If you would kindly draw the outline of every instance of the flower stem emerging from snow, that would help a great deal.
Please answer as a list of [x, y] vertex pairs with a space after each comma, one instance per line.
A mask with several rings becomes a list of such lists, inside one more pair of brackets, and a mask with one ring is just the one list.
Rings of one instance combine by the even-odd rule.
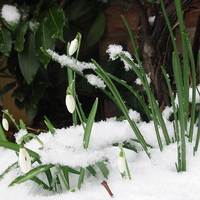
[[124, 150], [122, 146], [122, 145], [117, 146], [121, 149], [120, 150], [118, 161], [118, 168], [123, 178], [127, 178], [128, 175], [129, 180], [131, 180], [131, 176], [129, 168], [126, 157]]

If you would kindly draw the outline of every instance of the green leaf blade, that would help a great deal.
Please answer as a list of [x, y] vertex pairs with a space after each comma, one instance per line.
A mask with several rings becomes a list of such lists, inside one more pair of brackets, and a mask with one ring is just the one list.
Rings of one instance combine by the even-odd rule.
[[46, 27], [47, 27], [50, 33], [52, 38], [56, 38], [62, 40], [60, 41], [64, 41], [63, 36], [63, 27], [65, 23], [65, 15], [62, 9], [62, 8], [57, 5], [54, 6], [50, 8], [49, 9], [44, 22]]
[[102, 12], [100, 12], [97, 17], [91, 28], [87, 37], [87, 46], [90, 47], [96, 43], [102, 36], [104, 32], [105, 28], [105, 14]]
[[30, 30], [26, 36], [25, 44], [24, 45], [24, 49], [23, 51], [18, 53], [19, 63], [21, 71], [28, 84], [31, 84], [38, 70], [40, 63], [38, 58], [36, 55], [35, 48], [35, 44], [34, 35]]
[[1, 27], [0, 34], [0, 53], [1, 51], [4, 55], [9, 56], [10, 54], [10, 53], [12, 46], [12, 39], [11, 34], [9, 30], [7, 28], [3, 27], [2, 29]]
[[41, 22], [36, 32], [35, 37], [35, 41], [36, 53], [41, 62], [44, 64], [45, 67], [45, 69], [50, 60], [50, 57], [43, 53], [43, 50], [42, 52], [41, 47], [45, 49], [49, 49], [54, 50], [55, 46], [55, 39], [51, 37], [49, 31], [45, 25], [44, 21], [42, 22]]

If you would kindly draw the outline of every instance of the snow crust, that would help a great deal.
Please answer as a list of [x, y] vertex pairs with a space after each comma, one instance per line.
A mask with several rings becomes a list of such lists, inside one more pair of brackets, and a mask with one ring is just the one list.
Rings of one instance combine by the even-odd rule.
[[[162, 152], [158, 149], [157, 141], [153, 123], [140, 122], [138, 113], [130, 109], [129, 114], [136, 122], [147, 143], [155, 147], [149, 150], [152, 159], [149, 159], [138, 143], [131, 141], [135, 136], [127, 121], [115, 121], [115, 118], [108, 119], [105, 121], [95, 122], [92, 130], [90, 142], [88, 150], [83, 149], [83, 130], [81, 126], [73, 126], [56, 130], [56, 135], [53, 136], [50, 132], [40, 134], [39, 137], [44, 144], [44, 148], [40, 150], [40, 145], [36, 140], [32, 140], [26, 144], [26, 147], [36, 152], [40, 155], [43, 164], [53, 163], [54, 164], [67, 165], [77, 169], [81, 166], [83, 167], [101, 160], [108, 159], [107, 166], [110, 172], [107, 182], [114, 195], [114, 199], [119, 200], [123, 199], [130, 200], [156, 200], [160, 199], [165, 200], [199, 200], [200, 192], [200, 184], [199, 180], [200, 174], [200, 157], [199, 152], [193, 157], [193, 143], [187, 143], [187, 172], [177, 174], [175, 164], [177, 161], [177, 144], [175, 143], [165, 146]], [[13, 199], [18, 200], [24, 199], [29, 200], [63, 200], [67, 199], [74, 200], [108, 200], [111, 198], [101, 183], [104, 179], [101, 174], [96, 177], [88, 175], [81, 190], [74, 192], [65, 192], [56, 194], [49, 191], [46, 191], [32, 181], [28, 181], [12, 187], [7, 187], [17, 176], [23, 174], [18, 167], [7, 174], [0, 182], [1, 199], [5, 200], [9, 200]], [[120, 150], [117, 146], [112, 146], [113, 143], [121, 143], [125, 141], [129, 141], [139, 149], [138, 153], [129, 150], [125, 150], [126, 155], [132, 177], [132, 180], [122, 179], [117, 167], [117, 163]], [[0, 174], [10, 165], [18, 160], [17, 155], [13, 151], [0, 147]], [[166, 119], [166, 124], [171, 137], [173, 137], [173, 124]], [[70, 183], [74, 188], [77, 176], [70, 176]], [[17, 138], [25, 134], [22, 130], [15, 134]], [[169, 114], [170, 109], [168, 108], [165, 114], [167, 118]], [[38, 165], [34, 163], [33, 168]]]

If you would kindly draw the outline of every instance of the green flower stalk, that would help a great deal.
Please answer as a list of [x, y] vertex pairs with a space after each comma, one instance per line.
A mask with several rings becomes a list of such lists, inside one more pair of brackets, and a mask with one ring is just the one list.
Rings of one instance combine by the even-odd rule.
[[19, 165], [23, 173], [26, 173], [30, 171], [31, 167], [31, 159], [27, 151], [23, 146], [22, 144], [19, 150]]
[[127, 178], [128, 175], [129, 180], [131, 180], [131, 176], [127, 161], [124, 150], [123, 149], [122, 145], [117, 146], [120, 148], [119, 158], [118, 159], [118, 164], [117, 162], [118, 166], [118, 169], [121, 174], [122, 178]]

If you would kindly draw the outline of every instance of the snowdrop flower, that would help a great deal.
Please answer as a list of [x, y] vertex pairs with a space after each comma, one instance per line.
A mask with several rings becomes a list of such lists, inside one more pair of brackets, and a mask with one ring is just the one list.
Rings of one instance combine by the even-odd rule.
[[74, 98], [71, 94], [67, 94], [66, 97], [65, 101], [66, 105], [67, 108], [70, 113], [73, 113], [75, 110], [75, 102]]
[[3, 128], [7, 131], [9, 130], [9, 125], [8, 121], [4, 116], [2, 119], [2, 124]]
[[75, 39], [71, 41], [71, 43], [69, 47], [69, 55], [71, 56], [77, 51], [78, 47], [78, 40], [76, 37]]
[[23, 173], [26, 173], [30, 171], [31, 167], [31, 159], [27, 151], [24, 147], [20, 147], [19, 152], [19, 165]]
[[118, 159], [118, 169], [120, 173], [124, 173], [126, 168], [126, 164], [124, 156], [122, 156], [120, 155]]

